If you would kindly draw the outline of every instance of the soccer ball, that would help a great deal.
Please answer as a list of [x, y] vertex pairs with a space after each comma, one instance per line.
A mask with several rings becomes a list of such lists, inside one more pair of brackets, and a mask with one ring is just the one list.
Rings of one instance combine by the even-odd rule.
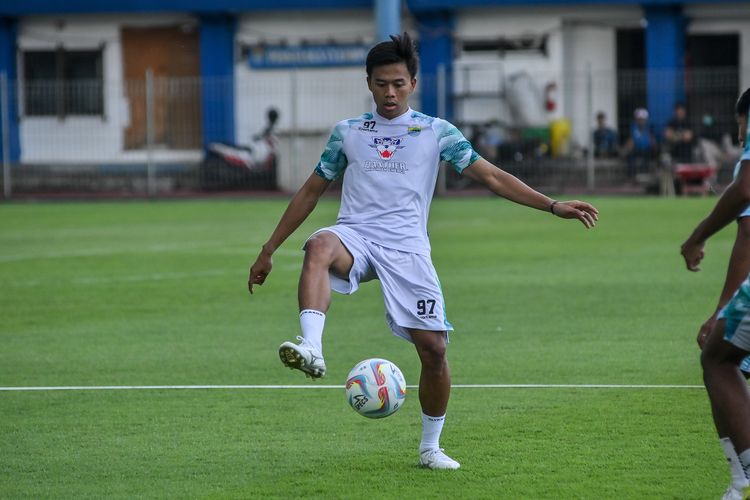
[[352, 408], [361, 415], [370, 418], [381, 418], [389, 416], [395, 412], [403, 405], [406, 395], [406, 384], [404, 376], [396, 365], [384, 359], [372, 358], [360, 362], [349, 373], [346, 383], [346, 391], [347, 399]]

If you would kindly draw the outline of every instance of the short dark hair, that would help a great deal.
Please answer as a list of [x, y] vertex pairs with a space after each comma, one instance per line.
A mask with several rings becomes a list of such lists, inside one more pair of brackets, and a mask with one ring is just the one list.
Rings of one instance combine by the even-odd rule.
[[369, 52], [366, 59], [366, 72], [369, 79], [374, 68], [380, 66], [397, 63], [405, 63], [411, 77], [415, 79], [417, 72], [419, 63], [419, 59], [415, 45], [408, 33], [405, 32], [401, 35], [390, 35], [390, 41], [386, 41], [376, 44]]
[[738, 116], [748, 116], [748, 110], [750, 107], [750, 87], [744, 91], [744, 92], [739, 98], [736, 104], [735, 111]]

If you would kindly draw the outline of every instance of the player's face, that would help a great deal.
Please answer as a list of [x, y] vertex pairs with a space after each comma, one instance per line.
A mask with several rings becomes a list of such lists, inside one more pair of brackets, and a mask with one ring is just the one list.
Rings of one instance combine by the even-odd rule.
[[408, 101], [416, 86], [416, 79], [411, 77], [405, 63], [394, 63], [373, 68], [371, 75], [367, 80], [368, 87], [373, 96], [378, 114], [387, 119], [394, 119], [408, 110]]
[[738, 125], [738, 141], [741, 147], [745, 147], [745, 141], [747, 137], [748, 115], [740, 115], [736, 117]]

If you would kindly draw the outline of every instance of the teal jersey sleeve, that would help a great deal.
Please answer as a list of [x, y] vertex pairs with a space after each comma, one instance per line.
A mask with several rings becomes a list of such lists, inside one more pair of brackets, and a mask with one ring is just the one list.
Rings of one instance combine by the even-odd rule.
[[[745, 161], [750, 160], [750, 125], [746, 129], [746, 135], [744, 143], [744, 149], [740, 161]], [[748, 118], [750, 121], [750, 109], [748, 109]]]
[[432, 123], [439, 143], [440, 159], [452, 163], [456, 171], [460, 173], [475, 161], [480, 158], [479, 154], [474, 151], [471, 144], [453, 124], [441, 119], [437, 119]]
[[346, 134], [348, 130], [348, 126], [347, 122], [341, 122], [334, 127], [318, 163], [315, 169], [315, 173], [326, 180], [332, 181], [338, 178], [343, 173], [347, 166], [348, 160], [343, 150], [344, 140]]
[[[734, 178], [738, 177], [741, 167], [743, 169], [742, 162], [750, 160], [750, 127], [748, 127], [746, 133], [743, 152], [741, 157], [736, 166], [734, 172]], [[740, 214], [739, 218], [750, 217], [750, 205]], [[750, 117], [750, 108], [748, 111]]]

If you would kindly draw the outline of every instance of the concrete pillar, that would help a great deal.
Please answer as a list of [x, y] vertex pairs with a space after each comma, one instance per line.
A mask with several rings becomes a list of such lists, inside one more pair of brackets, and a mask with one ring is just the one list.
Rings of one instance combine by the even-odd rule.
[[654, 5], [644, 7], [647, 23], [645, 38], [646, 49], [647, 93], [647, 101], [651, 121], [657, 134], [661, 135], [664, 127], [671, 117], [675, 103], [685, 100], [684, 75], [685, 31], [685, 19], [680, 5]]
[[200, 16], [200, 66], [202, 82], [202, 131], [204, 147], [213, 142], [235, 142], [235, 88], [234, 73], [236, 20], [234, 16], [222, 14], [208, 14]]

